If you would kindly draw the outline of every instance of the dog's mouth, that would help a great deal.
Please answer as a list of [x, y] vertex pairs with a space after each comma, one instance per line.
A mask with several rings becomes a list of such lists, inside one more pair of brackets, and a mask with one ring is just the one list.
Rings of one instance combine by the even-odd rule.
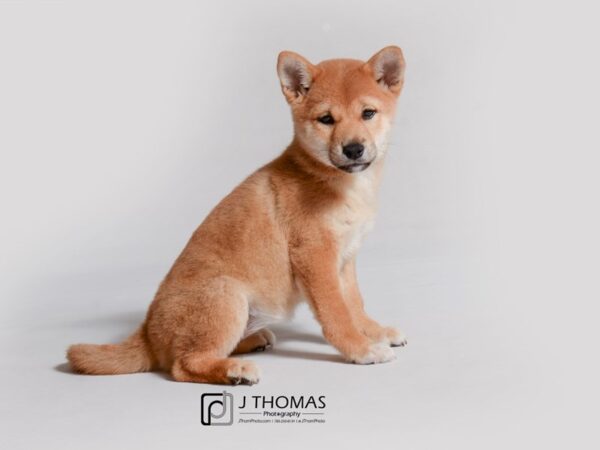
[[370, 166], [371, 162], [365, 162], [361, 163], [354, 163], [337, 167], [342, 170], [349, 173], [354, 173], [361, 172], [368, 168]]

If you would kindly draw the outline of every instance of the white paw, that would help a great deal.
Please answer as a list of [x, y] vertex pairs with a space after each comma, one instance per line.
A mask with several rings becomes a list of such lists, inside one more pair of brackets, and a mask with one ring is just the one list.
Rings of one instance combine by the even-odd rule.
[[258, 383], [260, 376], [260, 372], [258, 368], [254, 362], [250, 361], [238, 360], [227, 372], [227, 376], [230, 382], [235, 385], [240, 384], [245, 384], [250, 385]]
[[352, 359], [353, 362], [359, 364], [371, 364], [382, 363], [390, 361], [395, 359], [395, 355], [391, 348], [387, 345], [383, 344], [371, 344], [366, 354]]
[[265, 343], [265, 348], [269, 348], [273, 347], [276, 342], [276, 338], [273, 332], [267, 328], [265, 328], [259, 331], [259, 332], [265, 340], [266, 344]]
[[398, 329], [394, 327], [386, 327], [385, 332], [386, 330], [386, 335], [388, 342], [388, 344], [394, 347], [399, 347], [397, 346], [404, 347], [407, 343], [407, 339], [405, 335]]

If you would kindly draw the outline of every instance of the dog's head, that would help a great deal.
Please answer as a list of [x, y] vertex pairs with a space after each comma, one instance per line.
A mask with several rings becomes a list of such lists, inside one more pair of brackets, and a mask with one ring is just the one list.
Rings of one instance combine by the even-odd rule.
[[287, 51], [281, 52], [278, 59], [277, 69], [283, 92], [291, 107], [296, 137], [303, 148], [314, 158], [322, 163], [350, 173], [364, 171], [377, 158], [382, 156], [387, 146], [387, 138], [395, 110], [396, 102], [403, 85], [405, 64], [401, 49], [390, 45], [378, 52], [366, 62], [347, 59], [327, 60], [315, 65], [296, 53]]

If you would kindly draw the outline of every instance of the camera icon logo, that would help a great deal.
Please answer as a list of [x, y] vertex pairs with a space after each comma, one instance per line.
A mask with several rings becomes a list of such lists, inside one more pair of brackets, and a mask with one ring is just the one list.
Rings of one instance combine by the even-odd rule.
[[213, 425], [224, 426], [233, 424], [233, 395], [224, 391], [221, 393], [204, 393], [201, 397], [201, 423], [208, 426]]

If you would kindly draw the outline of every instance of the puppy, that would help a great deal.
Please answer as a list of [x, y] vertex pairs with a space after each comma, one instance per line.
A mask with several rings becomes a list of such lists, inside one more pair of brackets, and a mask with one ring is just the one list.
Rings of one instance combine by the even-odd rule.
[[117, 345], [78, 344], [68, 348], [67, 357], [74, 371], [86, 374], [118, 374], [157, 370], [169, 371], [175, 381], [224, 384], [253, 384], [259, 381], [259, 371], [254, 362], [231, 356], [269, 348], [276, 340], [267, 325], [287, 319], [298, 303], [306, 298], [327, 339], [348, 361], [360, 364], [383, 363], [395, 358], [390, 346], [403, 346], [407, 340], [397, 328], [382, 326], [365, 313], [355, 274], [355, 257], [363, 236], [373, 225], [378, 190], [395, 106], [403, 85], [405, 63], [400, 47], [390, 46], [379, 51], [366, 62], [349, 59], [327, 60], [315, 65], [296, 53], [285, 51], [278, 56], [277, 70], [284, 96], [291, 108], [294, 125], [293, 141], [280, 156], [252, 174], [219, 203], [195, 232], [160, 286], [144, 322], [131, 337]]

